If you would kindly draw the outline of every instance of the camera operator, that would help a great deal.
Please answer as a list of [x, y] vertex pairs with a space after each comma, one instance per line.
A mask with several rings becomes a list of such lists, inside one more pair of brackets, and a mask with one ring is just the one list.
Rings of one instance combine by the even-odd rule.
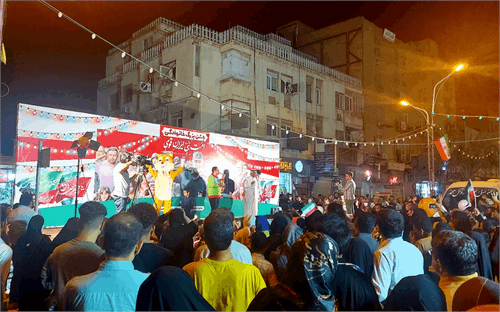
[[129, 195], [130, 189], [130, 180], [135, 178], [137, 174], [130, 177], [129, 176], [128, 170], [130, 166], [136, 165], [131, 153], [125, 151], [121, 151], [119, 157], [120, 163], [114, 167], [113, 175], [114, 189], [111, 195], [115, 203], [116, 207], [116, 213], [122, 212], [126, 210], [126, 206], [130, 203], [130, 199]]

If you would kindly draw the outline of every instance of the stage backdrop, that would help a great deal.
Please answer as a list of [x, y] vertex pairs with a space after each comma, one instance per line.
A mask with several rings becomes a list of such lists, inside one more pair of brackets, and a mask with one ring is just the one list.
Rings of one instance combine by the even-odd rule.
[[[82, 161], [83, 170], [80, 174], [78, 189], [78, 204], [91, 200], [108, 200], [107, 195], [114, 188], [112, 174], [114, 164], [118, 162], [117, 151], [124, 150], [149, 157], [156, 153], [169, 152], [173, 153], [175, 168], [184, 162], [185, 170], [175, 179], [173, 187], [173, 208], [177, 207], [182, 191], [193, 178], [192, 173], [198, 170], [200, 177], [195, 184], [199, 186], [197, 213], [203, 219], [210, 211], [210, 206], [203, 189], [212, 167], [217, 166], [222, 174], [227, 169], [229, 178], [234, 181], [235, 189], [232, 196], [226, 195], [228, 205], [232, 206], [235, 216], [240, 217], [243, 211], [245, 193], [241, 181], [250, 169], [261, 170], [261, 186], [262, 192], [259, 205], [259, 214], [269, 214], [270, 208], [278, 205], [279, 165], [279, 144], [270, 142], [135, 121], [23, 104], [18, 105], [18, 126], [15, 193], [14, 202], [18, 202], [22, 190], [35, 188], [36, 165], [39, 140], [43, 142], [43, 148], [50, 148], [50, 167], [41, 169], [39, 197], [39, 207], [42, 215], [46, 216], [46, 226], [62, 226], [74, 213], [74, 202], [76, 190], [76, 171], [77, 159], [76, 150], [69, 150], [72, 143], [87, 132], [93, 132], [93, 139], [101, 143], [101, 148], [97, 152], [89, 150], [86, 157]], [[130, 187], [130, 198], [134, 197], [141, 201], [147, 201], [154, 193], [154, 179], [147, 171], [143, 176], [141, 185], [136, 187], [140, 180], [133, 180]], [[129, 169], [130, 176], [140, 172], [139, 167]], [[112, 201], [107, 201], [106, 205], [112, 214], [114, 206]]]

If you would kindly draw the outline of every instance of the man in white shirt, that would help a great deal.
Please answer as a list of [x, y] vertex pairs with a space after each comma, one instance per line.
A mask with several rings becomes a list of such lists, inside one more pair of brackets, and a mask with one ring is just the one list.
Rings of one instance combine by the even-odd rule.
[[243, 186], [245, 189], [245, 203], [243, 216], [250, 215], [252, 216], [250, 220], [250, 226], [255, 225], [255, 217], [258, 212], [258, 202], [257, 198], [258, 194], [258, 181], [256, 177], [257, 173], [255, 170], [252, 170], [248, 176], [247, 174], [243, 181]]
[[382, 305], [398, 282], [405, 277], [423, 274], [423, 257], [421, 252], [413, 245], [407, 242], [403, 241], [402, 236], [404, 229], [404, 219], [401, 213], [393, 209], [383, 209], [378, 212], [377, 221], [378, 232], [382, 235], [382, 240], [379, 248], [375, 251], [374, 258], [374, 271], [372, 275], [372, 282]]
[[114, 184], [114, 189], [111, 195], [113, 197], [116, 207], [116, 213], [126, 211], [126, 207], [130, 202], [129, 194], [130, 192], [130, 180], [135, 178], [137, 174], [129, 178], [128, 168], [133, 165], [136, 165], [132, 158], [132, 154], [125, 151], [120, 153], [120, 163], [115, 166], [113, 170], [114, 170], [113, 178]]
[[114, 189], [114, 169], [117, 164], [117, 161], [119, 153], [117, 147], [110, 147], [107, 151], [106, 156], [106, 160], [101, 162], [96, 165], [96, 172], [99, 178], [99, 188], [104, 187], [108, 187], [112, 192]]

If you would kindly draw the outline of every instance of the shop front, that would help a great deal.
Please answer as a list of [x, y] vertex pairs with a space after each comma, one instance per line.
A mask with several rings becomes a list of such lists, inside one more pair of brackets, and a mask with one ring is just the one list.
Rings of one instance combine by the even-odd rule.
[[304, 195], [311, 196], [316, 179], [314, 176], [314, 162], [310, 160], [283, 157], [280, 161], [280, 194], [286, 189], [288, 193], [293, 194], [293, 196]]
[[13, 205], [14, 185], [15, 177], [15, 173], [13, 169], [11, 168], [7, 168], [3, 167], [5, 168], [0, 168], [0, 204], [8, 203], [7, 204]]

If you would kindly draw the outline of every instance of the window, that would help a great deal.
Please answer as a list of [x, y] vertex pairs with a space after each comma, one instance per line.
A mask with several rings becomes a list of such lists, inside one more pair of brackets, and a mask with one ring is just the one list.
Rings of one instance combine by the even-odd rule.
[[287, 129], [289, 131], [291, 131], [293, 126], [293, 122], [288, 120], [282, 119], [281, 122], [281, 128], [282, 128], [281, 132], [281, 136], [282, 138], [286, 138], [291, 137], [291, 133], [290, 132], [286, 133]]
[[250, 118], [248, 117], [250, 114], [250, 105], [246, 103], [235, 101], [230, 100], [223, 103], [225, 108], [223, 110], [221, 106], [221, 117], [220, 119], [221, 131], [239, 130], [243, 130], [250, 131]]
[[340, 140], [344, 140], [344, 132], [339, 130], [336, 130], [336, 139]]
[[306, 102], [311, 103], [312, 103], [311, 94], [311, 86], [310, 84], [306, 84]]
[[321, 89], [317, 87], [316, 90], [316, 104], [321, 105]]
[[132, 102], [133, 98], [133, 86], [134, 85], [130, 84], [125, 87], [125, 103], [127, 103]]
[[[267, 117], [267, 135], [270, 136], [277, 137], [278, 133], [278, 119], [273, 117]], [[274, 125], [274, 129], [273, 127]]]
[[321, 137], [322, 135], [323, 137], [323, 121], [321, 116], [317, 116], [316, 125], [316, 135]]
[[172, 126], [177, 127], [178, 127], [182, 128], [183, 124], [183, 113], [181, 110], [180, 112], [174, 113], [171, 114], [171, 122]]
[[306, 134], [309, 135], [317, 135], [314, 133], [315, 127], [313, 116], [312, 114], [307, 114], [306, 119]]
[[339, 113], [337, 113], [337, 119], [338, 121], [342, 121], [342, 115]]
[[344, 98], [342, 94], [337, 92], [335, 94], [335, 102], [336, 108], [341, 109], [343, 109], [344, 108], [343, 103]]
[[200, 61], [201, 47], [198, 45], [196, 45], [195, 50], [195, 75], [196, 77], [200, 77]]
[[293, 78], [289, 76], [282, 74], [281, 75], [281, 93], [285, 93], [286, 95], [286, 90], [287, 84], [292, 85], [293, 83]]
[[349, 111], [352, 112], [352, 98], [346, 95], [344, 101], [345, 107], [345, 111]]
[[267, 70], [267, 89], [269, 89], [273, 91], [277, 91], [278, 90], [277, 87], [278, 74], [269, 70]]
[[151, 48], [153, 44], [153, 37], [151, 37], [153, 36], [149, 37], [145, 39], [144, 40], [144, 50]]
[[163, 65], [160, 65], [160, 73], [169, 78], [176, 80], [176, 62], [175, 60]]

